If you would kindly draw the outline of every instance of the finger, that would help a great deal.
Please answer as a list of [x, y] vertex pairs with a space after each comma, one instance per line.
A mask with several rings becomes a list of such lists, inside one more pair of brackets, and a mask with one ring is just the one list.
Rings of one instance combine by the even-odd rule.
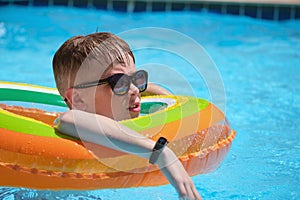
[[182, 200], [188, 199], [188, 194], [186, 188], [184, 184], [180, 184], [179, 186], [178, 184], [178, 192], [180, 199], [184, 199]]
[[181, 195], [180, 199], [183, 200], [200, 200], [202, 199], [199, 193], [195, 187], [193, 183], [185, 185], [185, 191], [181, 193]]
[[190, 198], [186, 196], [183, 196], [178, 199], [182, 200], [190, 200]]
[[191, 193], [191, 197], [193, 197], [193, 199], [200, 200], [198, 199], [202, 199], [194, 184], [193, 183], [192, 181], [190, 187], [191, 188], [189, 188]]
[[202, 198], [199, 193], [195, 187], [195, 185], [192, 189], [193, 193], [195, 197], [195, 199], [200, 200], [202, 200]]
[[192, 188], [193, 188], [193, 184], [186, 184], [185, 187], [186, 193], [186, 197], [187, 195], [188, 199], [195, 199], [196, 197], [194, 194], [194, 192]]
[[190, 184], [185, 184], [180, 186], [179, 185], [179, 190], [178, 192], [180, 196], [180, 200], [194, 200], [196, 199], [196, 195], [194, 195], [194, 193], [192, 189]]

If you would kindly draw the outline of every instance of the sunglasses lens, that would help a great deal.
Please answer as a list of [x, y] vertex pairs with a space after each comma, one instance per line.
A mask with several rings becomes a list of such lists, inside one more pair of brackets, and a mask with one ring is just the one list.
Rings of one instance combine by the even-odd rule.
[[138, 71], [133, 78], [133, 82], [134, 84], [139, 90], [141, 92], [145, 91], [147, 87], [147, 74], [146, 72], [141, 70], [142, 71]]
[[139, 89], [139, 92], [142, 92], [146, 90], [147, 86], [148, 76], [146, 71], [140, 70], [141, 71], [137, 71], [132, 77], [125, 74], [116, 74], [109, 78], [109, 82], [112, 88], [113, 88], [113, 92], [117, 95], [121, 96], [126, 94], [129, 90], [131, 82]]
[[116, 95], [123, 95], [127, 93], [129, 89], [130, 85], [130, 81], [128, 76], [127, 75], [123, 75], [116, 83], [113, 88], [113, 90]]

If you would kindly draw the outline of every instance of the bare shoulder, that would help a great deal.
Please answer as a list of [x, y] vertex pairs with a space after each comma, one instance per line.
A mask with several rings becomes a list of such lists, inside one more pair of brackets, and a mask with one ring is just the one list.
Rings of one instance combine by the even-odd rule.
[[142, 96], [157, 95], [171, 95], [172, 93], [165, 89], [153, 83], [148, 83], [148, 85], [146, 91], [142, 93]]

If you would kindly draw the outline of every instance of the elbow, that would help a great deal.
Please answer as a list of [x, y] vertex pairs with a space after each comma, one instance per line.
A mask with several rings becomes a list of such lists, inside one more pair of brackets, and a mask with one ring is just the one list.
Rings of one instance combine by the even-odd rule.
[[59, 132], [63, 134], [71, 136], [75, 136], [74, 134], [76, 133], [76, 129], [74, 125], [74, 115], [76, 111], [72, 110], [70, 110], [60, 115], [59, 120], [59, 121], [56, 127]]
[[74, 110], [70, 110], [66, 111], [67, 112], [61, 114], [60, 116], [59, 125], [68, 124], [73, 122], [74, 121], [73, 117], [74, 113]]
[[60, 123], [63, 124], [74, 124], [75, 122], [75, 120], [83, 120], [81, 119], [85, 117], [85, 116], [83, 111], [77, 110], [69, 110], [64, 113], [60, 115]]

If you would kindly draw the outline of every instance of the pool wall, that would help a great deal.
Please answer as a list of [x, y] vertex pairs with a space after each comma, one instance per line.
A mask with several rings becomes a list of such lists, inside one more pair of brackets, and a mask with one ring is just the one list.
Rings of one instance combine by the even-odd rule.
[[29, 6], [64, 6], [84, 8], [90, 8], [123, 12], [155, 12], [178, 11], [210, 12], [220, 14], [225, 14], [247, 16], [260, 19], [271, 20], [281, 20], [300, 19], [300, 0], [267, 0], [263, 1], [257, 0], [221, 0], [217, 1], [199, 0], [146, 0], [0, 0], [0, 6], [12, 5]]

